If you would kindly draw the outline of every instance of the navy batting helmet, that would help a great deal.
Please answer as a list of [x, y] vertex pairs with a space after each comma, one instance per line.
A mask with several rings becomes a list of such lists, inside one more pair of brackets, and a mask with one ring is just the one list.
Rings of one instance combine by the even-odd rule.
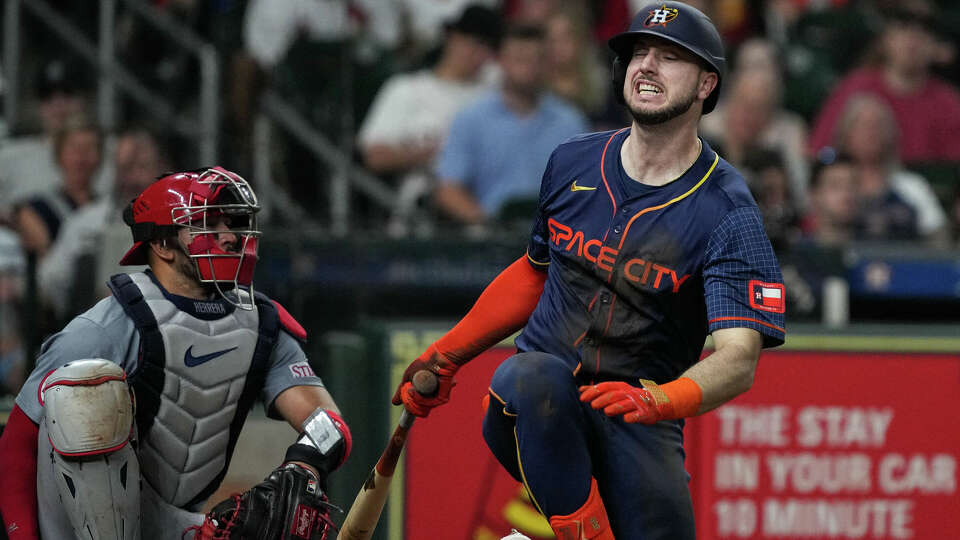
[[694, 7], [677, 2], [660, 2], [643, 7], [634, 18], [628, 30], [610, 38], [608, 44], [616, 56], [613, 63], [613, 73], [614, 91], [619, 102], [624, 104], [623, 89], [627, 67], [633, 54], [634, 42], [638, 36], [650, 35], [665, 39], [682, 47], [703, 60], [707, 69], [719, 75], [717, 85], [703, 103], [703, 115], [713, 110], [719, 97], [720, 85], [725, 73], [726, 65], [723, 43], [718, 31], [710, 19]]

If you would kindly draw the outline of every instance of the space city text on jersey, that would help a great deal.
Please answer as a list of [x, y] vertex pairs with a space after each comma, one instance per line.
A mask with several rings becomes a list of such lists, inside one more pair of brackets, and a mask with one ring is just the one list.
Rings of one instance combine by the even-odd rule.
[[[594, 264], [600, 269], [613, 274], [620, 249], [603, 245], [602, 239], [586, 239], [583, 231], [573, 229], [549, 217], [548, 222], [550, 242], [570, 253], [575, 251], [576, 255]], [[655, 289], [670, 286], [673, 293], [677, 293], [681, 285], [689, 278], [690, 274], [679, 276], [675, 270], [664, 265], [640, 258], [631, 258], [619, 267], [624, 277], [628, 280], [642, 286], [647, 286], [652, 277], [652, 283], [648, 286]], [[662, 279], [669, 276], [669, 281]], [[566, 246], [560, 243], [566, 241]]]

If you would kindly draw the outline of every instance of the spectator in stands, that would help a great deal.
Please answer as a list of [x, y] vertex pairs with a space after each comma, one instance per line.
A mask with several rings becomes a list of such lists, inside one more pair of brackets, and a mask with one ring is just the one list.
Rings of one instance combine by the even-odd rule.
[[[946, 215], [934, 191], [924, 177], [902, 168], [899, 162], [899, 134], [895, 118], [888, 105], [878, 97], [870, 94], [855, 95], [848, 101], [837, 124], [833, 144], [836, 152], [849, 156], [857, 167], [859, 197], [868, 206], [873, 206], [882, 214], [884, 207], [889, 215], [875, 215], [870, 217], [872, 229], [881, 234], [885, 228], [892, 227], [900, 238], [910, 238], [913, 234], [914, 225], [907, 216], [915, 216], [916, 232], [933, 243], [944, 246], [948, 240], [949, 234]], [[910, 212], [905, 212], [900, 208], [905, 205], [910, 208]]]
[[359, 132], [359, 147], [366, 167], [375, 173], [399, 176], [399, 194], [387, 231], [394, 236], [403, 236], [409, 232], [411, 221], [419, 202], [432, 191], [435, 183], [432, 172], [434, 161], [457, 111], [481, 95], [484, 89], [489, 87], [482, 76], [484, 66], [493, 56], [502, 32], [501, 16], [498, 12], [478, 5], [471, 5], [458, 18], [448, 24], [442, 55], [434, 68], [407, 74], [399, 74], [388, 80], [377, 96]]
[[60, 173], [53, 151], [55, 134], [61, 131], [68, 119], [84, 113], [87, 109], [86, 92], [83, 74], [79, 73], [75, 62], [56, 60], [45, 65], [41, 70], [35, 87], [41, 131], [38, 135], [13, 138], [0, 148], [0, 218], [13, 219], [9, 214], [14, 204], [40, 193], [54, 191], [61, 185]]
[[745, 173], [747, 182], [763, 218], [764, 228], [775, 250], [779, 251], [785, 248], [799, 236], [799, 213], [795, 204], [789, 176], [781, 154], [772, 150], [754, 149], [744, 156], [741, 170]]
[[[870, 188], [861, 184], [858, 188], [859, 205], [855, 233], [856, 240], [861, 240], [878, 242], [899, 241], [910, 241], [918, 238], [917, 221], [916, 211], [890, 190], [880, 191], [871, 196], [862, 190]], [[862, 180], [862, 176], [857, 179]]]
[[551, 14], [561, 9], [563, 0], [506, 0], [505, 5], [505, 10], [512, 24], [519, 24], [543, 26], [547, 23], [547, 20]]
[[756, 16], [757, 28], [767, 40], [777, 45], [778, 61], [784, 76], [784, 106], [805, 118], [808, 122], [812, 120], [840, 77], [862, 63], [867, 49], [864, 45], [875, 38], [881, 25], [877, 1], [823, 0], [771, 0], [760, 3], [759, 9], [751, 10]]
[[19, 389], [25, 377], [25, 364], [26, 356], [24, 340], [22, 334], [21, 310], [23, 299], [22, 295], [24, 283], [25, 262], [19, 240], [14, 232], [4, 227], [0, 227], [0, 396], [8, 393], [15, 394]]
[[[242, 34], [244, 51], [231, 58], [229, 94], [231, 144], [236, 153], [228, 158], [237, 161], [241, 169], [245, 166], [243, 152], [252, 145], [253, 124], [263, 90], [269, 87], [271, 96], [297, 111], [299, 117], [320, 137], [349, 154], [357, 120], [363, 117], [376, 91], [393, 71], [394, 50], [403, 39], [400, 0], [250, 0], [246, 5]], [[300, 144], [282, 144], [277, 147], [287, 166], [273, 171], [275, 179], [292, 190], [301, 204], [310, 207], [326, 206], [322, 186], [313, 179], [325, 176], [330, 167], [339, 167], [337, 158], [320, 158], [323, 162], [319, 168], [314, 153], [305, 151]]]
[[734, 72], [746, 71], [751, 69], [772, 70], [776, 70], [778, 67], [782, 69], [780, 65], [781, 60], [776, 44], [767, 38], [759, 37], [755, 37], [746, 41], [737, 49], [732, 66]]
[[[83, 117], [72, 117], [55, 136], [53, 142], [53, 151], [59, 172], [59, 185], [56, 190], [35, 195], [16, 207], [15, 214], [15, 224], [26, 251], [41, 259], [57, 236], [63, 220], [78, 209], [91, 202], [94, 197], [93, 181], [101, 162], [102, 140], [99, 129]], [[30, 180], [29, 176], [22, 180]]]
[[704, 116], [700, 125], [700, 131], [720, 152], [723, 157], [736, 166], [743, 166], [745, 157], [754, 149], [772, 150], [780, 154], [788, 172], [795, 205], [802, 208], [806, 205], [807, 182], [809, 173], [805, 146], [807, 134], [806, 125], [800, 116], [781, 108], [782, 82], [776, 63], [763, 59], [773, 54], [772, 44], [756, 40], [744, 44], [741, 59], [750, 60], [740, 63], [730, 78], [730, 83], [725, 83], [726, 95], [712, 114]]
[[[124, 254], [129, 238], [129, 227], [122, 219], [122, 211], [128, 202], [137, 196], [166, 169], [159, 146], [153, 136], [145, 130], [135, 129], [123, 133], [116, 139], [113, 156], [116, 172], [116, 178], [112, 194], [82, 208], [65, 220], [60, 233], [46, 257], [40, 262], [38, 270], [38, 285], [43, 299], [60, 319], [68, 318], [92, 305], [95, 301], [109, 294], [106, 283], [110, 276], [123, 270], [117, 263]], [[76, 268], [85, 268], [86, 272], [77, 272]]]
[[575, 105], [588, 117], [594, 118], [602, 111], [606, 101], [611, 95], [609, 80], [609, 66], [600, 62], [601, 55], [595, 46], [590, 33], [588, 15], [582, 5], [573, 3], [551, 14], [547, 19], [545, 27], [547, 35], [548, 53], [547, 84], [553, 93]]
[[629, 24], [633, 16], [645, 3], [641, 0], [608, 0], [596, 1], [574, 0], [503, 0], [504, 12], [512, 23], [545, 26], [553, 13], [573, 7], [578, 10], [585, 8], [589, 10], [590, 32], [596, 44], [605, 44], [610, 37], [623, 31]]
[[808, 241], [824, 247], [839, 247], [847, 244], [854, 239], [854, 231], [857, 209], [857, 185], [855, 165], [846, 157], [831, 156], [816, 163], [811, 174], [809, 210], [805, 216], [802, 225], [803, 236]]
[[497, 10], [501, 4], [501, 0], [397, 0], [400, 10], [400, 15], [406, 23], [406, 46], [408, 55], [414, 56], [425, 53], [438, 44], [444, 41], [450, 21], [455, 19], [471, 5], [478, 5], [493, 10]]
[[494, 220], [506, 205], [518, 201], [530, 202], [531, 213], [537, 197], [541, 176], [551, 153], [556, 146], [571, 136], [586, 131], [588, 127], [585, 117], [577, 110], [545, 90], [546, 48], [544, 30], [539, 26], [519, 25], [508, 29], [500, 48], [499, 62], [503, 72], [502, 85], [459, 113], [454, 120], [437, 165], [437, 175], [441, 180], [435, 192], [434, 200], [440, 211], [460, 224], [479, 225]]
[[249, 0], [243, 24], [244, 47], [262, 69], [269, 71], [284, 59], [290, 48], [299, 37], [305, 36], [310, 40], [332, 42], [344, 41], [361, 33], [373, 44], [391, 47], [399, 43], [399, 14], [394, 2], [383, 2], [378, 0], [324, 1], [307, 2], [296, 0]]
[[879, 40], [881, 55], [879, 65], [866, 67], [854, 71], [839, 82], [823, 106], [814, 125], [810, 141], [810, 150], [816, 152], [831, 143], [834, 130], [847, 102], [855, 95], [863, 93], [875, 94], [888, 104], [893, 111], [900, 133], [900, 157], [907, 165], [935, 161], [960, 161], [960, 108], [960, 92], [931, 74], [930, 67], [940, 53], [931, 29], [935, 27], [932, 20], [932, 13], [923, 2], [913, 2], [887, 15]]

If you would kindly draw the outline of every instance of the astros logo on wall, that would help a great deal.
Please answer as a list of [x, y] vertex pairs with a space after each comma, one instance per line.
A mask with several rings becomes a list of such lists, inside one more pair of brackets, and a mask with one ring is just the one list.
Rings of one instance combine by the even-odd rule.
[[650, 27], [658, 25], [666, 26], [666, 24], [674, 20], [678, 15], [680, 11], [676, 8], [669, 8], [664, 4], [662, 7], [651, 11], [649, 15], [644, 22], [644, 27]]

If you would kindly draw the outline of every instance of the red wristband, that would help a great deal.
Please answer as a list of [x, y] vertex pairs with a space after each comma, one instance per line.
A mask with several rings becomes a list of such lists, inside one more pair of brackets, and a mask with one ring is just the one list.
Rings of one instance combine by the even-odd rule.
[[352, 436], [349, 428], [347, 424], [339, 414], [332, 410], [326, 408], [325, 412], [329, 416], [343, 436], [345, 445], [343, 455], [337, 467], [342, 466], [347, 459], [352, 449]]

